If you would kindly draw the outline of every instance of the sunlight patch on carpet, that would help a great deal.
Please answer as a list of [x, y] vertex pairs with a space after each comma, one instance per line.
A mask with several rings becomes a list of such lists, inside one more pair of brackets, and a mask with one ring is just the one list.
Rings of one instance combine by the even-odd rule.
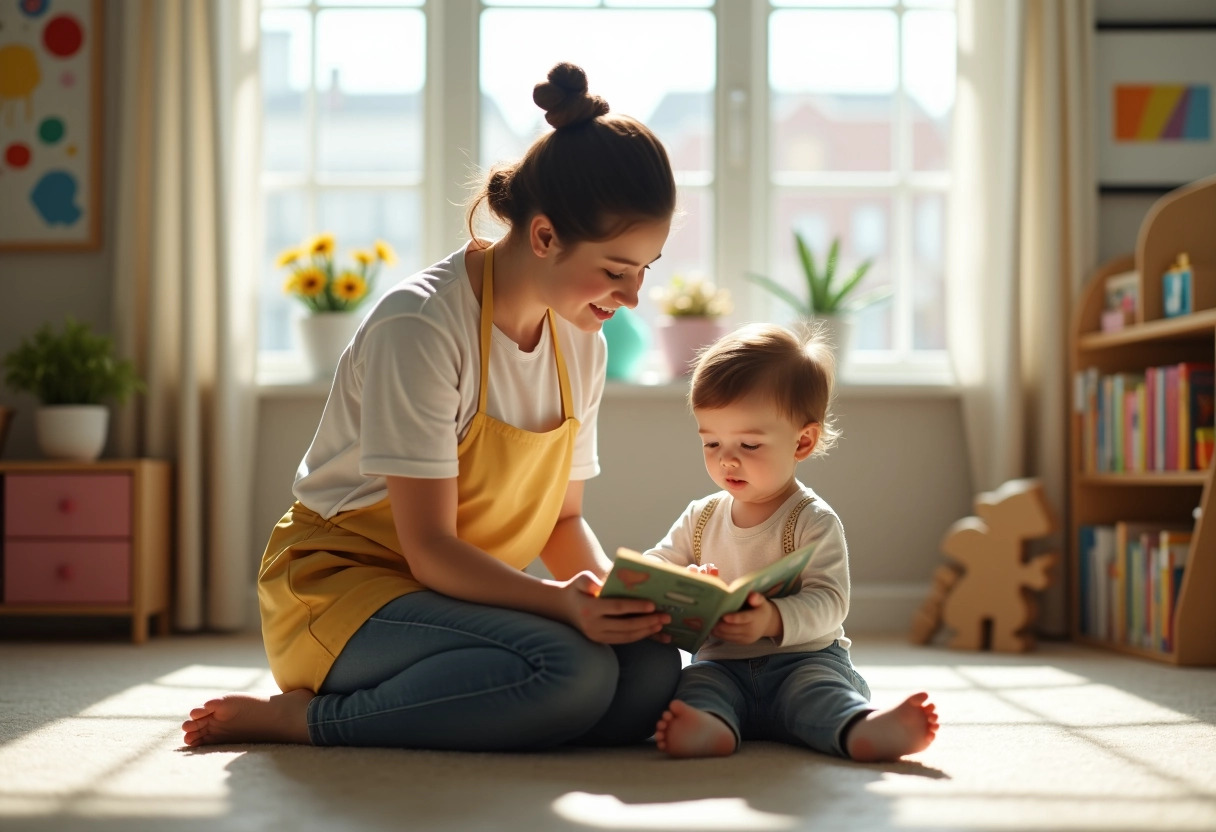
[[638, 829], [693, 830], [709, 832], [716, 830], [736, 830], [743, 832], [754, 830], [791, 830], [800, 824], [800, 818], [759, 811], [750, 807], [743, 798], [724, 798], [640, 804], [628, 804], [611, 795], [570, 792], [556, 799], [552, 805], [553, 811], [563, 819], [591, 827], [606, 829]]

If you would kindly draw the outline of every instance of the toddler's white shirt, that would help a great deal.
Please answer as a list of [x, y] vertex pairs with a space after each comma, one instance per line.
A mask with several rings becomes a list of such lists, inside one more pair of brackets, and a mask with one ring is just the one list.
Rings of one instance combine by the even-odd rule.
[[852, 642], [844, 636], [843, 624], [849, 609], [850, 584], [847, 550], [842, 524], [833, 509], [810, 489], [799, 483], [800, 488], [767, 520], [756, 527], [740, 528], [731, 520], [732, 496], [724, 491], [693, 501], [658, 545], [644, 553], [683, 567], [694, 562], [692, 539], [699, 516], [712, 497], [722, 498], [701, 534], [701, 563], [717, 565], [720, 578], [728, 584], [743, 575], [772, 563], [783, 555], [782, 535], [789, 513], [805, 496], [814, 498], [799, 515], [794, 532], [794, 548], [800, 548], [815, 540], [818, 544], [802, 575], [802, 589], [796, 594], [772, 600], [782, 616], [783, 634], [780, 641], [766, 637], [751, 645], [728, 644], [711, 636], [696, 654], [697, 660], [750, 658], [777, 653], [813, 651], [823, 649], [837, 640], [847, 649]]

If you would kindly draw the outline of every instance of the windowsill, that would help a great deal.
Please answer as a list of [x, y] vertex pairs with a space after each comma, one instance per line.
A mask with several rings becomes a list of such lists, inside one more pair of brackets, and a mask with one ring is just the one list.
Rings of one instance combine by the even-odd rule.
[[[883, 374], [875, 368], [867, 368], [867, 372], [846, 377], [838, 383], [837, 394], [840, 399], [916, 399], [956, 397], [959, 391], [952, 379], [934, 374], [923, 374], [911, 381], [906, 374]], [[293, 398], [324, 398], [329, 394], [331, 383], [329, 379], [317, 380], [307, 378], [301, 371], [291, 372], [284, 371], [268, 372], [259, 372], [257, 380], [258, 397], [270, 399]], [[655, 374], [637, 381], [608, 380], [605, 389], [605, 399], [683, 399], [687, 394], [687, 379], [674, 380]]]

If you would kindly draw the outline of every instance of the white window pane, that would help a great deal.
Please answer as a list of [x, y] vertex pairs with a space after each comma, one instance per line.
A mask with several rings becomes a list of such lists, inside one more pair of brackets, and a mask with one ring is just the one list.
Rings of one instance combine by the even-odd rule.
[[911, 156], [914, 170], [947, 170], [949, 162], [949, 137], [955, 94], [956, 64], [956, 38], [955, 17], [952, 12], [908, 12], [904, 17], [904, 40], [903, 69], [905, 89], [911, 106], [913, 144]]
[[677, 171], [709, 172], [712, 168], [713, 126], [713, 92], [715, 81], [715, 20], [710, 12], [591, 9], [536, 10], [490, 9], [481, 15], [481, 164], [487, 167], [497, 161], [517, 159], [546, 126], [543, 111], [532, 102], [531, 90], [558, 61], [574, 61], [587, 72], [591, 92], [605, 98], [616, 112], [628, 114], [646, 123], [663, 140]]
[[[856, 291], [860, 294], [876, 288], [892, 285], [891, 267], [894, 248], [893, 201], [888, 194], [860, 195], [834, 195], [807, 193], [785, 193], [778, 196], [774, 205], [770, 260], [772, 267], [771, 277], [802, 297], [807, 295], [805, 279], [794, 240], [795, 229], [803, 235], [815, 256], [818, 267], [822, 270], [833, 239], [841, 239], [836, 280], [844, 280], [866, 259], [872, 260], [872, 265]], [[853, 343], [857, 349], [891, 349], [894, 342], [891, 300], [887, 300], [867, 308], [857, 317]], [[774, 300], [771, 307], [778, 320], [793, 320], [794, 314], [788, 307]]]
[[946, 198], [944, 194], [917, 194], [913, 200], [912, 250], [913, 254], [913, 348], [919, 350], [940, 350], [946, 348], [945, 293], [944, 272], [946, 237]]
[[604, 5], [613, 8], [708, 8], [713, 6], [715, 0], [604, 0]]
[[261, 74], [263, 101], [263, 168], [270, 172], [301, 171], [308, 165], [308, 125], [307, 114], [311, 52], [310, 18], [307, 11], [276, 10], [263, 12], [261, 16]]
[[258, 300], [259, 319], [258, 323], [259, 349], [265, 351], [281, 351], [290, 349], [292, 344], [291, 319], [298, 311], [299, 302], [285, 295], [282, 289], [288, 277], [287, 271], [277, 267], [275, 261], [282, 251], [299, 247], [308, 230], [307, 209], [308, 199], [306, 191], [293, 189], [266, 193], [264, 204], [265, 245], [262, 278], [259, 285]]
[[346, 262], [350, 262], [350, 251], [371, 247], [378, 238], [392, 245], [397, 254], [398, 263], [381, 271], [367, 303], [372, 304], [397, 282], [423, 268], [421, 191], [413, 189], [326, 189], [319, 194], [317, 209], [317, 229], [335, 234], [339, 256]]
[[369, 7], [367, 6], [419, 7], [424, 5], [424, 0], [318, 0], [319, 6], [339, 7], [350, 6]]
[[358, 171], [408, 173], [421, 171], [423, 150], [422, 91], [425, 78], [425, 16], [414, 10], [342, 10], [320, 12], [317, 16], [317, 63], [318, 171], [325, 173]]
[[662, 256], [647, 273], [636, 312], [647, 322], [653, 323], [660, 314], [650, 295], [653, 288], [666, 285], [674, 275], [689, 277], [698, 275], [721, 285], [720, 277], [709, 272], [713, 259], [713, 239], [714, 204], [712, 188], [703, 187], [680, 187], [678, 191], [678, 206], [671, 233], [663, 249]]
[[841, 171], [883, 171], [892, 169], [896, 94], [898, 89], [898, 32], [895, 13], [879, 11], [775, 11], [769, 18], [769, 75], [772, 120], [770, 144], [773, 170], [802, 172]]
[[795, 8], [841, 8], [858, 8], [889, 7], [895, 5], [895, 0], [772, 0], [772, 5], [776, 7]]

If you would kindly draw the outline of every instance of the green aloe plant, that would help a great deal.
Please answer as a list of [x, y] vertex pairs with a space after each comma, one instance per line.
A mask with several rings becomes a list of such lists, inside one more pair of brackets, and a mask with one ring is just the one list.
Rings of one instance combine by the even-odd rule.
[[30, 392], [44, 405], [87, 404], [101, 404], [108, 399], [114, 399], [121, 403], [131, 394], [145, 389], [144, 383], [137, 375], [132, 361], [115, 359], [113, 341], [107, 336], [94, 334], [88, 325], [67, 317], [62, 334], [54, 332], [48, 323], [4, 356], [2, 363], [6, 385], [16, 391]]
[[819, 315], [834, 315], [846, 311], [855, 311], [890, 296], [891, 287], [877, 287], [853, 298], [855, 291], [872, 264], [871, 260], [864, 261], [845, 279], [838, 283], [836, 277], [840, 242], [839, 238], [833, 238], [823, 269], [819, 269], [812, 249], [800, 233], [796, 230], [794, 234], [807, 290], [806, 298], [802, 297], [767, 276], [749, 273], [746, 278], [793, 308], [800, 317], [809, 319]]

